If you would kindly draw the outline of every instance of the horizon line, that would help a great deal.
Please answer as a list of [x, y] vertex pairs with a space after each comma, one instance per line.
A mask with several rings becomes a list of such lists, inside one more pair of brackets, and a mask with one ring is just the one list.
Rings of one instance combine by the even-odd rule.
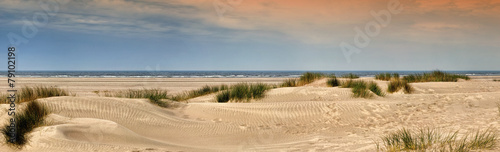
[[[387, 71], [399, 71], [403, 72], [412, 71], [437, 71], [435, 70], [442, 71], [476, 71], [480, 72], [485, 71], [500, 71], [500, 70], [447, 70], [435, 69], [433, 70], [152, 70], [154, 71], [148, 70], [18, 70], [15, 72], [210, 72], [214, 71], [221, 72], [253, 72], [257, 71], [261, 72], [268, 72], [266, 71], [273, 72], [322, 72], [320, 71], [328, 72], [347, 72], [351, 71], [362, 72], [366, 72]], [[7, 71], [2, 71], [5, 72]]]

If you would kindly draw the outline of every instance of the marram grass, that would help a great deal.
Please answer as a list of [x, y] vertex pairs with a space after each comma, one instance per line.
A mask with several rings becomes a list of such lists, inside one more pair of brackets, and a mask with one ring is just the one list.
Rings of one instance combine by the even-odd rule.
[[221, 91], [226, 90], [229, 88], [227, 85], [221, 84], [223, 85], [214, 86], [210, 86], [206, 85], [203, 87], [202, 88], [186, 92], [172, 97], [171, 99], [175, 101], [183, 101], [194, 98], [214, 93]]
[[353, 94], [352, 96], [354, 97], [361, 98], [369, 98], [373, 97], [373, 96], [368, 88], [368, 84], [364, 81], [360, 80], [354, 80], [350, 79], [345, 81], [344, 81], [341, 83], [341, 87], [344, 88], [351, 88], [351, 90]]
[[[25, 108], [21, 111], [17, 112], [14, 116], [15, 123], [15, 127], [10, 127], [10, 122], [4, 126], [1, 130], [7, 145], [20, 149], [29, 142], [29, 138], [30, 138], [28, 134], [34, 129], [42, 125], [43, 125], [45, 117], [51, 112], [48, 109], [48, 108], [36, 101], [32, 101], [27, 103]], [[11, 129], [16, 129], [14, 138], [11, 135]], [[15, 139], [14, 142], [11, 142], [11, 139]]]
[[301, 77], [300, 75], [299, 81], [300, 82], [298, 82], [300, 86], [301, 86], [314, 82], [314, 81], [324, 77], [326, 77], [326, 75], [322, 73], [317, 73], [308, 72], [304, 73]]
[[307, 72], [303, 74], [297, 79], [293, 78], [284, 80], [279, 86], [280, 87], [294, 87], [303, 86], [313, 82], [319, 79], [327, 77], [334, 77], [333, 75], [331, 76], [326, 75], [322, 73]]
[[[40, 98], [44, 98], [58, 96], [70, 96], [70, 94], [66, 90], [55, 87], [37, 86], [33, 87], [29, 87], [25, 86], [20, 89], [16, 94], [16, 103], [20, 103], [29, 101], [33, 101]], [[8, 98], [8, 94], [2, 94], [1, 97], [2, 102], [6, 103], [9, 99]]]
[[429, 73], [417, 74], [411, 74], [403, 77], [402, 79], [410, 83], [417, 82], [457, 82], [458, 80], [459, 79], [470, 80], [470, 77], [469, 77], [465, 75], [451, 74], [437, 70]]
[[160, 100], [163, 99], [168, 99], [168, 95], [166, 90], [156, 89], [147, 89], [143, 88], [145, 89], [141, 89], [135, 90], [131, 89], [124, 91], [120, 91], [112, 93], [109, 92], [105, 94], [105, 96], [110, 97], [130, 98], [144, 98], [149, 99], [150, 102], [157, 105], [161, 107], [170, 107], [170, 105], [166, 102]]
[[379, 80], [388, 81], [392, 79], [399, 79], [400, 77], [401, 76], [397, 73], [392, 73], [394, 74], [388, 73], [379, 73], [381, 74], [377, 74], [375, 75], [375, 79]]
[[353, 84], [352, 89], [353, 97], [370, 98], [372, 97], [372, 95], [368, 89], [367, 90], [367, 86], [366, 82], [362, 81]]
[[378, 96], [385, 96], [385, 95], [381, 88], [374, 82], [370, 82], [368, 88], [368, 89]]
[[392, 93], [399, 91], [400, 89], [404, 89], [404, 92], [409, 94], [412, 93], [413, 93], [414, 89], [407, 81], [398, 79], [392, 79], [389, 83], [387, 92]]
[[498, 135], [494, 130], [490, 128], [483, 130], [478, 130], [466, 133], [466, 134], [459, 136], [458, 131], [446, 133], [442, 133], [440, 130], [427, 128], [423, 129], [413, 130], [403, 128], [387, 135], [381, 137], [382, 145], [376, 142], [377, 150], [382, 151], [388, 151], [392, 152], [401, 151], [439, 151], [462, 152], [482, 150], [489, 150], [495, 147], [498, 139]]
[[223, 103], [231, 101], [238, 102], [248, 102], [252, 99], [260, 99], [264, 97], [266, 91], [272, 88], [273, 87], [263, 83], [239, 83], [232, 86], [227, 90], [220, 92], [216, 95], [216, 101], [220, 103]]
[[342, 75], [342, 78], [355, 79], [359, 78], [359, 76], [355, 74], [351, 73], [346, 74]]
[[298, 79], [287, 79], [285, 80], [284, 80], [280, 86], [281, 87], [294, 87], [298, 86]]
[[230, 95], [230, 91], [228, 90], [224, 90], [226, 91], [223, 91], [216, 95], [216, 101], [219, 103], [224, 103], [229, 102], [230, 98], [231, 100]]
[[336, 87], [340, 85], [340, 81], [335, 77], [334, 76], [330, 78], [327, 80], [327, 85], [330, 87]]
[[369, 98], [373, 97], [373, 93], [374, 94], [381, 97], [385, 96], [385, 94], [379, 86], [374, 82], [367, 83], [367, 82], [360, 80], [354, 80], [350, 79], [340, 83], [340, 86], [343, 88], [351, 88], [352, 94], [353, 92], [353, 97], [364, 98]]

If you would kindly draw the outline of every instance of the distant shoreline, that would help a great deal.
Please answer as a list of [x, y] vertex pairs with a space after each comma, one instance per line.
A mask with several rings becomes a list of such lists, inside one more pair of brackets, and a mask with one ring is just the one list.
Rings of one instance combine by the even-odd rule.
[[[303, 73], [308, 71], [18, 71], [16, 77], [23, 77], [34, 78], [38, 77], [43, 78], [63, 78], [67, 77], [72, 78], [294, 78], [298, 77]], [[364, 77], [372, 77], [376, 74], [381, 73], [398, 73], [403, 76], [409, 74], [423, 73], [429, 71], [311, 71], [314, 72], [319, 72], [329, 74], [341, 75], [351, 73]], [[500, 71], [445, 71], [451, 73], [472, 76], [500, 76]], [[0, 72], [0, 77], [6, 77], [7, 73], [5, 72]]]

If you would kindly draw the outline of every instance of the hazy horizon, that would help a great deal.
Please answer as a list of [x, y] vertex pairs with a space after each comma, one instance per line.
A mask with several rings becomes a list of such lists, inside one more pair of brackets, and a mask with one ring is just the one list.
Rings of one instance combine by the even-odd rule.
[[[447, 71], [500, 71], [500, 32], [499, 28], [500, 1], [482, 0], [475, 1], [461, 0], [365, 0], [355, 1], [341, 0], [337, 1], [321, 0], [314, 1], [296, 0], [287, 1], [275, 0], [195, 0], [189, 1], [171, 0], [165, 1], [153, 0], [139, 1], [121, 0], [81, 1], [56, 0], [49, 2], [4, 0], [0, 2], [0, 21], [2, 38], [0, 44], [5, 49], [10, 46], [15, 46], [17, 50], [16, 64], [19, 71], [144, 71], [152, 70], [161, 71], [428, 71], [437, 69]], [[346, 44], [357, 49], [346, 54]], [[6, 62], [6, 54], [3, 54], [0, 62]]]

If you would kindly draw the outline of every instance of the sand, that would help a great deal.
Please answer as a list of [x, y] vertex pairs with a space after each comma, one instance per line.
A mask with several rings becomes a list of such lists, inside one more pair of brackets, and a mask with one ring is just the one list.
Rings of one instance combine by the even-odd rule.
[[[427, 127], [453, 131], [459, 129], [465, 132], [470, 130], [491, 127], [500, 131], [500, 115], [496, 104], [500, 102], [500, 82], [493, 82], [492, 79], [500, 79], [500, 77], [473, 77], [471, 81], [449, 82], [415, 83], [415, 93], [411, 94], [396, 93], [370, 99], [352, 98], [350, 89], [326, 87], [324, 79], [302, 87], [272, 89], [268, 91], [265, 98], [249, 103], [213, 103], [213, 94], [192, 99], [176, 108], [162, 108], [152, 104], [148, 100], [104, 97], [97, 95], [93, 91], [111, 91], [144, 88], [163, 88], [174, 94], [208, 85], [225, 84], [233, 84], [239, 82], [260, 82], [274, 84], [281, 82], [285, 78], [164, 78], [160, 79], [130, 78], [17, 78], [18, 84], [31, 86], [40, 85], [61, 87], [77, 94], [75, 96], [43, 98], [38, 100], [53, 110], [47, 119], [47, 125], [37, 128], [30, 134], [32, 140], [22, 151], [182, 151], [375, 151], [376, 146], [373, 142], [380, 140], [380, 136], [404, 127], [412, 129]], [[2, 104], [0, 118], [5, 125], [7, 118], [7, 104]], [[0, 151], [14, 151], [5, 145], [0, 145]], [[376, 81], [385, 90], [387, 81]], [[0, 87], [3, 92], [8, 88], [4, 85]], [[368, 81], [374, 78], [360, 78]], [[497, 146], [493, 151], [500, 150]]]

